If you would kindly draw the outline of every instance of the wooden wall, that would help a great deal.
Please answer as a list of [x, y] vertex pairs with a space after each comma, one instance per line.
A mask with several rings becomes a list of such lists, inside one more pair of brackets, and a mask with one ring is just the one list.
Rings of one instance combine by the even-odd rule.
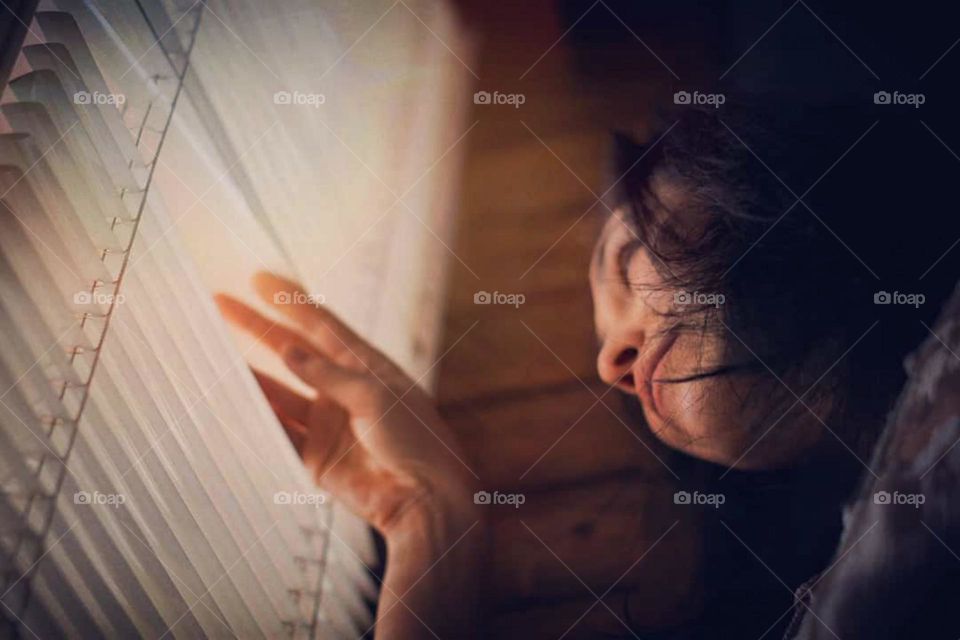
[[[604, 631], [632, 636], [623, 626], [629, 617], [640, 626], [659, 626], [684, 620], [696, 612], [696, 567], [699, 550], [696, 522], [673, 505], [673, 477], [659, 459], [669, 455], [622, 414], [619, 396], [598, 380], [587, 268], [592, 245], [604, 212], [596, 197], [603, 191], [605, 156], [612, 122], [631, 120], [642, 128], [646, 104], [658, 78], [604, 88], [603, 78], [584, 81], [564, 38], [551, 49], [564, 30], [548, 1], [505, 7], [498, 3], [472, 3], [463, 10], [479, 41], [476, 90], [524, 95], [522, 106], [476, 104], [469, 120], [479, 122], [470, 134], [448, 311], [437, 386], [442, 409], [467, 446], [470, 464], [486, 490], [524, 493], [524, 505], [493, 507], [494, 557], [488, 576], [490, 638], [593, 637]], [[521, 306], [474, 304], [477, 291], [524, 295]]]

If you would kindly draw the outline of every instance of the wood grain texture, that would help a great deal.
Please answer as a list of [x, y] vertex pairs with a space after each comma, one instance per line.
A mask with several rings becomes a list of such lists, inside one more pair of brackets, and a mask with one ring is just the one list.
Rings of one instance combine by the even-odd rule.
[[[488, 610], [486, 634], [491, 638], [591, 638], [607, 632], [629, 635], [625, 621], [639, 629], [671, 626], [696, 615], [699, 605], [698, 578], [702, 544], [697, 514], [673, 504], [674, 477], [662, 462], [670, 459], [667, 450], [621, 412], [621, 399], [596, 378], [596, 347], [587, 274], [592, 247], [605, 211], [595, 197], [602, 194], [610, 130], [616, 122], [640, 120], [652, 87], [640, 82], [625, 101], [624, 85], [596, 92], [574, 70], [573, 56], [563, 40], [533, 66], [563, 32], [550, 1], [534, 1], [515, 8], [489, 3], [465, 3], [465, 14], [480, 43], [476, 90], [524, 94], [523, 106], [475, 105], [469, 120], [479, 122], [470, 134], [454, 251], [462, 264], [453, 264], [437, 388], [443, 414], [457, 432], [484, 490], [523, 494], [522, 506], [490, 506], [494, 553], [485, 577]], [[525, 302], [518, 306], [474, 304], [476, 291], [523, 294]]]
[[486, 488], [504, 491], [545, 487], [580, 481], [585, 477], [602, 476], [632, 470], [652, 482], [667, 482], [671, 475], [666, 467], [668, 454], [660, 443], [634, 427], [621, 415], [619, 399], [602, 384], [592, 381], [587, 389], [578, 381], [556, 387], [520, 392], [511, 398], [500, 394], [478, 401], [449, 407], [444, 413], [472, 455], [474, 467]]
[[[692, 594], [695, 588], [691, 575], [697, 559], [697, 512], [673, 503], [673, 488], [666, 484], [646, 483], [642, 477], [626, 476], [609, 480], [586, 483], [580, 486], [525, 493], [526, 502], [517, 508], [505, 505], [493, 508], [495, 555], [489, 578], [497, 608], [514, 609], [522, 602], [542, 603], [554, 598], [578, 596], [589, 590], [599, 593], [615, 587], [633, 587], [661, 600], [665, 610]], [[667, 575], [671, 578], [666, 585], [662, 577]]]

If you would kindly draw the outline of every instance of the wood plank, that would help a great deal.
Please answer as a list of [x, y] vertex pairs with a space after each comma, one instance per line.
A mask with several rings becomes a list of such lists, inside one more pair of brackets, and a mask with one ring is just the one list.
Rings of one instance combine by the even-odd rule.
[[553, 296], [534, 297], [518, 308], [499, 305], [478, 305], [472, 315], [448, 316], [446, 342], [450, 351], [442, 361], [437, 391], [441, 404], [481, 395], [520, 389], [532, 390], [542, 386], [566, 382], [575, 377], [585, 379], [594, 378], [596, 351], [589, 294], [585, 291]]
[[481, 286], [493, 289], [529, 293], [565, 289], [586, 289], [589, 260], [606, 209], [590, 200], [581, 200], [567, 207], [534, 212], [529, 214], [469, 216], [461, 222], [461, 237], [465, 239], [458, 252], [475, 270], [480, 277], [479, 281], [464, 273], [459, 274], [452, 289], [450, 304], [458, 311], [464, 303], [472, 304], [473, 300], [463, 295], [464, 291]]
[[669, 452], [643, 428], [639, 428], [619, 413], [619, 393], [598, 382], [592, 383], [588, 389], [576, 382], [554, 389], [500, 402], [486, 400], [454, 406], [444, 411], [444, 415], [466, 448], [471, 464], [487, 490], [525, 490], [571, 482], [628, 470], [636, 471], [649, 481], [665, 481], [670, 475], [660, 461], [668, 461]]
[[[693, 617], [699, 609], [700, 526], [698, 512], [673, 503], [673, 476], [657, 461], [671, 459], [664, 447], [620, 415], [618, 397], [595, 378], [596, 348], [587, 278], [588, 259], [603, 215], [595, 197], [604, 189], [609, 131], [618, 123], [645, 119], [656, 88], [646, 81], [624, 101], [622, 93], [592, 90], [576, 70], [576, 62], [563, 44], [551, 50], [525, 77], [519, 77], [563, 34], [552, 1], [534, 0], [521, 6], [463, 3], [468, 22], [476, 26], [480, 47], [477, 90], [524, 94], [523, 106], [474, 105], [471, 120], [479, 120], [470, 137], [457, 235], [452, 248], [476, 275], [457, 264], [451, 277], [443, 350], [451, 349], [439, 365], [438, 392], [442, 412], [460, 438], [485, 491], [523, 492], [521, 506], [490, 506], [494, 553], [484, 582], [489, 601], [488, 638], [568, 637], [593, 638], [606, 633], [630, 634], [592, 594], [604, 594], [604, 602], [618, 614], [627, 609], [639, 627], [665, 627]], [[474, 304], [475, 292], [523, 293], [527, 300], [518, 307]]]
[[[595, 355], [591, 303], [586, 282], [587, 265], [599, 219], [588, 213], [595, 203], [588, 190], [571, 178], [561, 163], [527, 132], [528, 141], [521, 146], [474, 162], [467, 174], [466, 206], [455, 251], [475, 272], [479, 279], [462, 269], [453, 270], [444, 351], [454, 345], [476, 320], [481, 322], [444, 361], [437, 392], [443, 402], [515, 387], [529, 388], [562, 381], [570, 376], [569, 367], [581, 377], [592, 375]], [[571, 157], [576, 149], [591, 145], [596, 157], [606, 145], [595, 132], [571, 134], [555, 145]], [[520, 308], [474, 305], [474, 295], [480, 291], [524, 294], [526, 301]], [[535, 332], [563, 360], [558, 362], [531, 332]], [[564, 189], [545, 189], [544, 183], [564, 185]], [[551, 320], [559, 315], [569, 321], [561, 325]], [[587, 174], [587, 164], [574, 169]], [[526, 166], [534, 177], [522, 176]]]
[[501, 143], [498, 149], [470, 154], [465, 168], [463, 200], [465, 206], [464, 221], [479, 215], [479, 220], [487, 220], [492, 216], [502, 216], [506, 219], [535, 212], [564, 211], [575, 204], [583, 203], [589, 206], [603, 181], [604, 164], [609, 144], [609, 129], [575, 127], [561, 134], [549, 135], [538, 132], [536, 122], [527, 122], [529, 129], [518, 119], [495, 127]]
[[700, 556], [699, 509], [673, 502], [674, 486], [670, 483], [649, 483], [642, 476], [626, 474], [621, 477], [576, 487], [538, 492], [524, 491], [524, 503], [516, 507], [505, 505], [490, 506], [495, 554], [485, 581], [495, 609], [517, 609], [557, 599], [584, 596], [590, 590], [601, 593], [614, 587], [640, 589], [646, 594], [650, 611], [659, 611], [665, 616], [677, 615], [696, 600]]
[[662, 607], [657, 598], [651, 598], [643, 589], [615, 589], [609, 593], [597, 592], [598, 599], [589, 594], [584, 597], [557, 601], [516, 611], [502, 612], [493, 617], [487, 626], [487, 637], [503, 640], [537, 638], [563, 638], [567, 640], [593, 640], [604, 637], [630, 637], [632, 628], [633, 633], [642, 634], [645, 628], [658, 629], [673, 627], [693, 619], [698, 610], [697, 604], [667, 609]]

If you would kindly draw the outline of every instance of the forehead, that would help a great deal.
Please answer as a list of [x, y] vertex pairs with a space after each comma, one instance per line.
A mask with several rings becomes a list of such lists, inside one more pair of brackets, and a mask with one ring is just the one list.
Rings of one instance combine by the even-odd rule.
[[[596, 284], [611, 284], [616, 281], [623, 285], [622, 277], [629, 278], [629, 288], [635, 294], [649, 294], [651, 290], [663, 289], [664, 281], [662, 276], [657, 270], [644, 244], [638, 237], [630, 224], [619, 216], [612, 213], [605, 222], [594, 249], [594, 255], [591, 266], [591, 279]], [[619, 261], [626, 250], [626, 262]]]
[[590, 279], [594, 280], [597, 273], [606, 264], [608, 254], [615, 251], [614, 245], [618, 242], [618, 238], [622, 233], [626, 232], [625, 225], [620, 218], [619, 210], [615, 210], [608, 214], [604, 220], [599, 232], [593, 249], [592, 258], [590, 262]]
[[668, 224], [680, 228], [696, 227], [703, 223], [703, 213], [701, 207], [695, 206], [689, 183], [667, 168], [660, 168], [653, 171], [646, 183], [646, 190], [631, 203], [615, 206], [612, 211], [608, 208], [599, 238], [602, 242], [607, 239], [606, 234], [627, 233], [634, 236], [635, 221], [629, 207], [634, 207], [643, 212], [644, 226], [649, 228], [649, 235], [656, 235], [657, 227]]

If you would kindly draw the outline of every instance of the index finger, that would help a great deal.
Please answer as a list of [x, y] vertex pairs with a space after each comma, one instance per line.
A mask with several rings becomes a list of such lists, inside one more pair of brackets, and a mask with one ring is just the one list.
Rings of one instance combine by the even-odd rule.
[[244, 303], [226, 294], [216, 294], [214, 298], [222, 315], [231, 323], [235, 325], [250, 335], [258, 342], [262, 342], [281, 356], [289, 346], [296, 345], [311, 351], [317, 350], [307, 338], [275, 321], [268, 318]]
[[313, 298], [302, 289], [297, 283], [268, 272], [258, 272], [253, 279], [254, 287], [260, 297], [303, 328], [320, 349], [335, 358], [349, 352], [358, 357], [374, 355], [374, 349], [335, 315], [321, 305], [313, 302]]

